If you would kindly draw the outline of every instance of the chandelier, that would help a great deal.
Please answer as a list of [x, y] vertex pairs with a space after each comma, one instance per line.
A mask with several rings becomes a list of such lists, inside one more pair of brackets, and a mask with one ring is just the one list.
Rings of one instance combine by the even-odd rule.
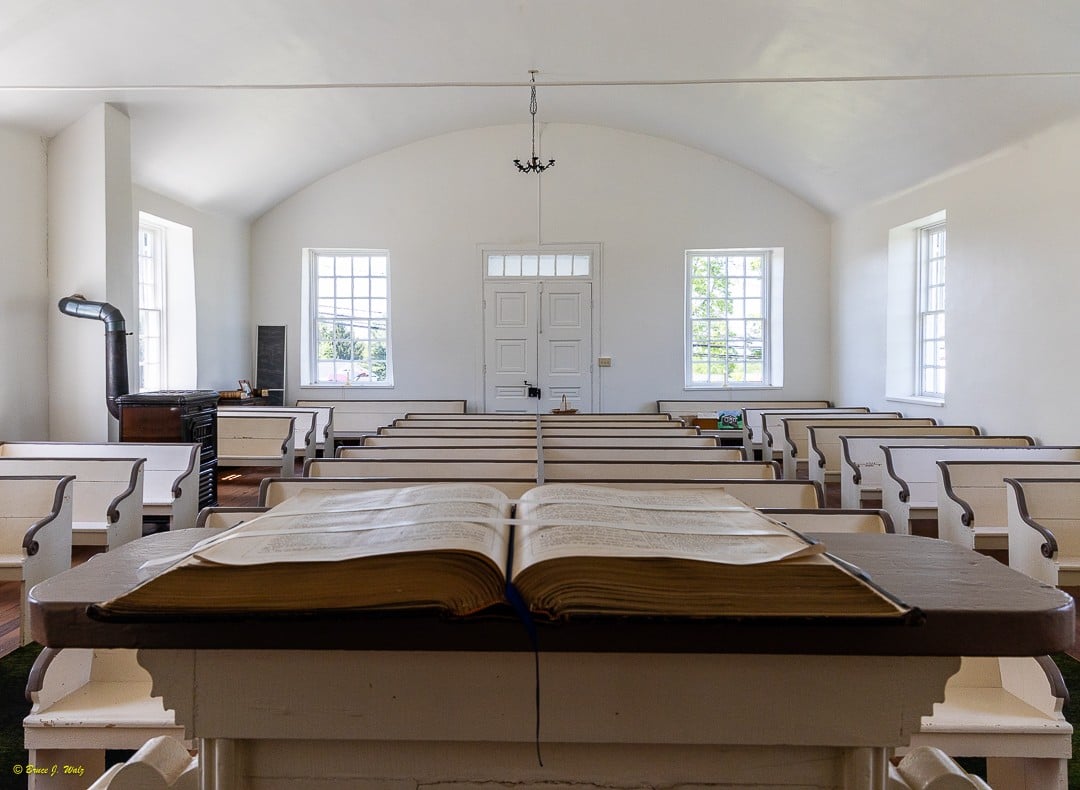
[[530, 70], [531, 80], [531, 88], [530, 111], [532, 122], [532, 140], [531, 157], [524, 165], [520, 159], [515, 159], [514, 163], [520, 172], [525, 173], [534, 172], [538, 174], [555, 165], [555, 159], [549, 159], [545, 165], [536, 155], [536, 121], [537, 105], [535, 75], [538, 70]]

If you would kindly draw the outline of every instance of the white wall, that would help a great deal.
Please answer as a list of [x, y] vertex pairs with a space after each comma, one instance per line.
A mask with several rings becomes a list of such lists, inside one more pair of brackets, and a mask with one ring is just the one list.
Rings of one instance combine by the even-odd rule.
[[[529, 129], [525, 125], [474, 129], [421, 141], [360, 162], [328, 176], [275, 207], [254, 223], [252, 241], [252, 323], [288, 325], [287, 397], [466, 397], [473, 408], [481, 402], [482, 325], [479, 244], [537, 243], [537, 176], [518, 174], [511, 161], [528, 151]], [[608, 411], [652, 410], [657, 398], [716, 397], [715, 391], [683, 390], [683, 252], [693, 248], [764, 246], [785, 247], [785, 388], [768, 392], [768, 397], [824, 397], [830, 382], [828, 296], [829, 227], [826, 217], [782, 188], [727, 161], [660, 139], [599, 127], [552, 124], [543, 129], [543, 155], [557, 158], [557, 166], [542, 177], [542, 242], [599, 242], [603, 244], [600, 354], [612, 355], [614, 367], [600, 371], [601, 406]], [[366, 391], [299, 387], [299, 345], [301, 249], [310, 246], [390, 249], [395, 388]]]
[[47, 260], [46, 239], [47, 173], [45, 140], [35, 134], [0, 128], [0, 240], [0, 338], [0, 369], [5, 373], [0, 379], [0, 438], [7, 440], [27, 440], [45, 438], [48, 431], [47, 344]]
[[[1080, 420], [1075, 407], [1080, 378], [1075, 352], [1080, 345], [1080, 324], [1076, 319], [1080, 290], [1080, 153], [1075, 144], [1080, 135], [1080, 121], [1051, 129], [997, 155], [890, 200], [844, 215], [833, 226], [835, 400], [899, 409], [911, 415], [936, 417], [943, 422], [976, 424], [991, 432], [1032, 434], [1045, 443], [1080, 443]], [[945, 407], [937, 408], [885, 401], [885, 291], [888, 230], [941, 209], [948, 213], [947, 315], [946, 321], [948, 378]]]
[[[55, 308], [60, 298], [77, 293], [89, 300], [113, 303], [130, 321], [134, 302], [134, 219], [131, 194], [129, 122], [125, 115], [106, 105], [97, 106], [49, 141], [48, 183], [49, 329], [48, 356], [51, 440], [100, 441], [116, 436], [116, 422], [106, 409], [104, 323], [63, 315]], [[129, 375], [135, 347], [129, 337], [128, 349]]]
[[194, 282], [197, 335], [188, 341], [197, 346], [197, 380], [183, 384], [182, 388], [215, 389], [236, 389], [238, 379], [253, 379], [253, 338], [249, 296], [250, 224], [244, 220], [201, 212], [140, 187], [135, 188], [135, 209], [191, 228], [194, 247]]

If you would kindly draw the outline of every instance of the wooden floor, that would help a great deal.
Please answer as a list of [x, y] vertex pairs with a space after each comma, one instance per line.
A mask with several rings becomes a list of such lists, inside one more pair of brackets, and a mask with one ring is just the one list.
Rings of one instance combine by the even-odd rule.
[[[277, 468], [231, 468], [218, 473], [218, 502], [220, 506], [237, 507], [258, 505], [259, 485], [264, 477], [277, 475]], [[18, 648], [19, 585], [13, 582], [0, 583], [0, 658]], [[83, 562], [98, 552], [88, 547], [77, 547], [73, 553], [73, 565]], [[1080, 661], [1080, 618], [1077, 624], [1077, 639], [1069, 653]], [[297, 475], [302, 471], [302, 465], [298, 462]]]

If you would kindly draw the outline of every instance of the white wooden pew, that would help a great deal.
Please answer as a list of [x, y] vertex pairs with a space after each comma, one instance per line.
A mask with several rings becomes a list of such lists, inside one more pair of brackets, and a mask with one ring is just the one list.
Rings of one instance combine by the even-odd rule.
[[[777, 418], [766, 415], [765, 441], [766, 449], [763, 457], [777, 459], [778, 454], [782, 460], [784, 477], [789, 478], [796, 478], [803, 467], [807, 464], [809, 451], [808, 434], [808, 427], [817, 424], [826, 424], [833, 421], [854, 424], [864, 423], [882, 425], [903, 418], [899, 412], [866, 412], [850, 414], [789, 415]], [[922, 421], [918, 424], [934, 424]]]
[[[409, 426], [383, 426], [377, 429], [376, 435], [382, 437], [421, 437], [425, 438], [440, 437], [464, 437], [509, 438], [530, 439], [535, 442], [537, 431], [535, 426], [518, 427], [512, 423], [502, 427], [471, 427], [467, 426], [453, 427], [433, 427], [421, 428]], [[368, 443], [365, 438], [364, 444]]]
[[399, 478], [450, 480], [515, 479], [537, 481], [538, 465], [536, 461], [504, 460], [475, 460], [403, 459], [374, 459], [335, 458], [331, 459], [309, 459], [304, 466], [304, 477], [328, 477]]
[[744, 503], [755, 508], [811, 509], [824, 507], [824, 493], [820, 485], [812, 481], [786, 480], [765, 480], [744, 478], [739, 479], [688, 480], [666, 479], [619, 480], [589, 480], [587, 484], [634, 490], [647, 490], [708, 488], [712, 490], [722, 490]]
[[645, 438], [692, 437], [702, 435], [697, 427], [686, 427], [673, 423], [643, 423], [632, 426], [586, 425], [582, 424], [574, 425], [541, 426], [541, 434], [544, 439], [564, 437], [581, 437], [628, 436]]
[[76, 545], [104, 546], [109, 550], [142, 536], [143, 520], [143, 481], [145, 458], [42, 458], [0, 457], [0, 476], [75, 476], [71, 484], [71, 517], [72, 543]]
[[618, 435], [608, 434], [597, 436], [551, 436], [545, 432], [541, 439], [544, 449], [560, 447], [603, 447], [607, 448], [634, 447], [698, 448], [704, 447], [719, 448], [719, 442], [714, 435], [675, 436], [631, 435]]
[[[783, 430], [781, 420], [786, 417], [809, 416], [824, 414], [847, 415], [871, 412], [868, 407], [836, 407], [834, 408], [810, 408], [806, 409], [794, 408], [781, 409], [753, 408], [744, 409], [744, 417], [749, 445], [747, 450], [760, 452], [762, 460], [782, 460], [773, 456], [780, 453]], [[771, 438], [775, 434], [776, 439]]]
[[860, 423], [849, 424], [847, 420], [836, 420], [826, 424], [807, 425], [808, 453], [808, 478], [831, 484], [839, 484], [843, 463], [841, 438], [845, 436], [876, 435], [923, 436], [974, 436], [980, 432], [976, 426], [944, 426], [919, 418], [901, 418], [883, 422], [880, 426], [875, 420], [865, 420]]
[[86, 787], [105, 770], [105, 750], [137, 750], [151, 738], [168, 735], [182, 740], [186, 737], [183, 726], [176, 724], [174, 711], [164, 709], [160, 696], [152, 696], [152, 683], [149, 673], [138, 664], [135, 649], [45, 648], [39, 655], [29, 675], [26, 692], [32, 707], [23, 724], [25, 746], [29, 752], [29, 763], [39, 766], [66, 765], [85, 768], [84, 776], [33, 777], [30, 786], [40, 789]]
[[749, 406], [742, 409], [743, 420], [746, 437], [745, 446], [750, 454], [760, 453], [763, 460], [772, 460], [765, 457], [766, 428], [765, 415], [769, 413], [784, 414], [805, 414], [809, 415], [821, 413], [865, 413], [871, 410], [867, 407], [834, 407], [830, 405], [826, 406]]
[[242, 407], [226, 408], [218, 407], [218, 416], [237, 417], [260, 417], [273, 416], [294, 417], [294, 455], [310, 458], [316, 457], [318, 446], [318, 413], [314, 408], [307, 409], [280, 407]]
[[93, 458], [146, 458], [143, 470], [143, 517], [169, 518], [170, 529], [193, 527], [198, 512], [200, 448], [199, 443], [109, 442], [52, 442], [19, 441], [0, 443], [0, 457]]
[[1009, 560], [1010, 567], [1048, 584], [1060, 587], [1080, 588], [1080, 476], [1073, 478], [1058, 478], [1052, 479], [1031, 477], [1005, 478], [1006, 487]]
[[18, 583], [20, 606], [20, 645], [30, 642], [27, 594], [34, 585], [71, 567], [72, 533], [72, 486], [74, 476], [0, 476], [0, 581]]
[[650, 447], [551, 446], [545, 442], [543, 449], [543, 458], [545, 462], [590, 460], [591, 461], [624, 461], [662, 463], [677, 461], [718, 461], [735, 462], [746, 461], [743, 447], [707, 447], [689, 448], [660, 446]]
[[[536, 447], [536, 438], [534, 434], [527, 436], [502, 437], [461, 435], [439, 436], [390, 436], [370, 435], [363, 438], [359, 446], [364, 447], [449, 447], [453, 446], [466, 447], [474, 446], [493, 447]], [[339, 455], [345, 447], [339, 448]]]
[[[689, 480], [659, 479], [633, 480], [589, 480], [587, 484], [634, 490], [649, 490], [671, 488], [699, 488], [722, 489], [741, 501], [753, 507], [772, 507], [802, 509], [824, 507], [824, 496], [821, 486], [810, 481], [744, 479]], [[304, 490], [311, 489], [323, 491], [357, 491], [431, 484], [432, 479], [376, 478], [294, 478], [265, 478], [260, 485], [259, 508], [272, 507]], [[526, 491], [536, 485], [535, 481], [485, 479], [477, 481], [497, 488], [513, 498], [519, 497]], [[216, 522], [224, 526], [231, 517], [245, 519], [249, 517], [242, 514], [233, 516], [225, 512]]]
[[765, 462], [735, 461], [638, 462], [634, 461], [548, 461], [545, 455], [543, 466], [543, 482], [579, 482], [586, 483], [592, 480], [680, 479], [686, 480], [733, 479], [745, 478], [767, 480], [776, 480], [778, 476], [777, 465]]
[[[412, 478], [307, 477], [275, 478], [268, 477], [261, 480], [260, 489], [259, 507], [272, 507], [305, 490], [348, 492], [410, 487], [435, 483], [444, 481], [428, 477]], [[512, 498], [518, 498], [526, 491], [536, 486], [536, 478], [530, 479], [473, 478], [469, 482], [475, 482], [494, 487]], [[453, 482], [461, 482], [461, 478], [454, 478]]]
[[294, 432], [294, 416], [280, 416], [238, 417], [220, 414], [217, 418], [218, 467], [249, 466], [271, 466], [280, 468], [283, 477], [293, 474], [295, 463]]
[[938, 426], [933, 433], [920, 432], [913, 436], [904, 436], [891, 431], [887, 434], [875, 432], [864, 436], [850, 431], [840, 438], [843, 457], [843, 470], [840, 476], [841, 488], [841, 507], [850, 508], [881, 505], [881, 482], [885, 465], [884, 446], [944, 446], [971, 447], [980, 446], [1023, 447], [1036, 445], [1033, 438], [1028, 436], [1000, 436], [996, 435], [954, 436], [948, 433], [949, 426]]
[[688, 421], [663, 413], [649, 413], [599, 412], [597, 413], [558, 414], [544, 414], [540, 415], [541, 422], [545, 424], [557, 424], [615, 420], [623, 421], [665, 422], [674, 421], [689, 425]]
[[690, 426], [702, 414], [716, 415], [720, 412], [740, 411], [743, 422], [742, 428], [730, 431], [718, 431], [719, 434], [730, 435], [735, 439], [747, 450], [749, 459], [754, 460], [754, 450], [760, 451], [761, 434], [759, 430], [756, 437], [751, 435], [749, 425], [746, 421], [747, 409], [818, 408], [829, 408], [833, 405], [827, 400], [750, 400], [740, 398], [729, 400], [657, 400], [657, 412], [682, 420]]
[[1045, 657], [963, 657], [959, 671], [947, 682], [943, 701], [935, 704], [931, 715], [923, 717], [919, 732], [912, 736], [909, 749], [927, 746], [936, 747], [955, 757], [985, 757], [987, 761], [987, 780], [995, 790], [1067, 790], [1067, 764], [1072, 752], [1072, 727], [1065, 719], [1062, 711], [1069, 695], [1059, 670], [1050, 658]]
[[1008, 550], [1008, 515], [1005, 478], [1023, 476], [1048, 478], [1061, 477], [1080, 477], [1080, 447], [1074, 461], [1047, 461], [1043, 460], [1023, 461], [939, 461], [937, 465], [940, 473], [938, 484], [938, 533], [941, 538], [981, 552], [1000, 552], [1003, 556]]
[[537, 422], [535, 418], [529, 417], [514, 419], [489, 419], [487, 415], [459, 415], [460, 419], [446, 419], [428, 418], [422, 419], [410, 417], [397, 419], [390, 423], [392, 427], [423, 429], [438, 428], [455, 428], [467, 432], [482, 428], [510, 428], [535, 431]]
[[[886, 473], [882, 477], [882, 505], [892, 516], [897, 532], [910, 535], [912, 522], [936, 522], [940, 474], [937, 461], [970, 460], [1001, 461], [1069, 461], [1080, 460], [1080, 447], [1045, 446], [1025, 447], [968, 447], [909, 445], [883, 446]], [[925, 530], [936, 536], [936, 526], [932, 529]]]
[[455, 460], [522, 461], [537, 462], [538, 452], [535, 443], [524, 446], [430, 446], [424, 447], [402, 446], [344, 446], [339, 449], [337, 458], [347, 460], [436, 460], [440, 461]]
[[800, 532], [819, 533], [852, 533], [885, 534], [894, 532], [892, 521], [887, 512], [883, 510], [831, 508], [803, 509], [777, 508], [758, 508], [762, 513]]
[[[297, 399], [296, 407], [329, 406], [334, 407], [334, 441], [354, 442], [366, 435], [376, 433], [378, 429], [411, 412], [434, 413], [466, 413], [466, 403], [465, 399], [367, 399], [361, 400], [329, 399]], [[323, 452], [333, 456], [334, 447]]]

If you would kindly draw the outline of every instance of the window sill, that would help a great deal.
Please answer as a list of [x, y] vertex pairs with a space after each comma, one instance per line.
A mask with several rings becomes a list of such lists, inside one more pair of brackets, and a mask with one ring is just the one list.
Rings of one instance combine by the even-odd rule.
[[358, 384], [336, 384], [306, 383], [300, 385], [300, 389], [315, 389], [324, 390], [328, 389], [345, 390], [390, 389], [394, 388], [394, 384], [390, 382], [382, 383]]
[[887, 395], [885, 401], [906, 403], [936, 407], [945, 407], [945, 399], [930, 398], [928, 397], [910, 396]]
[[715, 391], [734, 392], [758, 390], [778, 390], [783, 389], [782, 385], [753, 384], [720, 386], [703, 384], [698, 385], [694, 384], [684, 384], [683, 391]]

